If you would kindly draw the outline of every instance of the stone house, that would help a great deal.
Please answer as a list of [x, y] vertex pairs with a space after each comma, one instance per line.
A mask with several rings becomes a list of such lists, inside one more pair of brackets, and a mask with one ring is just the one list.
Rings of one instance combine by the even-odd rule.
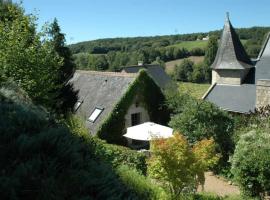
[[[141, 82], [141, 71], [132, 73], [118, 72], [107, 72], [87, 71], [77, 70], [70, 82], [78, 93], [78, 100], [74, 107], [74, 111], [85, 123], [91, 134], [95, 135], [100, 134], [99, 136], [106, 133], [99, 133], [102, 126], [107, 123], [106, 120], [112, 116], [119, 117], [117, 112], [124, 112], [124, 119], [120, 118], [116, 121], [111, 117], [112, 124], [108, 134], [116, 134], [120, 137], [124, 133], [126, 128], [152, 120], [153, 121], [155, 120], [149, 112], [147, 104], [142, 97], [145, 94], [140, 94]], [[127, 98], [126, 96], [131, 88], [136, 92], [131, 98], [130, 103], [127, 108], [119, 108], [119, 105], [124, 105], [124, 103], [119, 104], [122, 100], [123, 98]], [[159, 90], [162, 95], [161, 89], [155, 81], [146, 73], [144, 74], [155, 88]], [[157, 98], [156, 93], [152, 94], [153, 90], [148, 93], [153, 95], [153, 98]], [[113, 133], [115, 128], [122, 133]], [[122, 124], [124, 124], [122, 130], [117, 129]], [[158, 104], [157, 101], [152, 100], [153, 104]], [[114, 124], [120, 122], [119, 126]], [[112, 141], [108, 141], [112, 143], [119, 143]], [[158, 108], [159, 105], [152, 105]], [[102, 138], [107, 140], [107, 138]]]
[[211, 67], [212, 69], [212, 84], [206, 93], [202, 98], [213, 103], [225, 110], [240, 113], [247, 113], [254, 112], [256, 108], [270, 104], [270, 48], [269, 35], [268, 35], [259, 55], [256, 60], [251, 60], [248, 56], [242, 44], [229, 19], [227, 15], [225, 22], [216, 57], [214, 62]]

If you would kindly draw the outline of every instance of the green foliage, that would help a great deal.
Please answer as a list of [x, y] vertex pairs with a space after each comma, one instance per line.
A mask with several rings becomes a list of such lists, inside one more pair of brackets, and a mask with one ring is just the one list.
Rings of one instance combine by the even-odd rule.
[[52, 109], [55, 102], [55, 98], [59, 95], [59, 91], [61, 86], [58, 81], [58, 73], [59, 69], [62, 64], [62, 60], [55, 50], [46, 34], [36, 32], [36, 20], [34, 16], [30, 15], [25, 15], [23, 9], [17, 5], [9, 4], [6, 10], [7, 17], [0, 21], [0, 47], [1, 51], [0, 56], [0, 66], [1, 76], [11, 78], [22, 88], [27, 92], [33, 101]]
[[[99, 155], [94, 151], [93, 142], [90, 135], [85, 133], [85, 128], [78, 126], [76, 121], [69, 123], [69, 128], [61, 123], [57, 123], [50, 115], [43, 110], [33, 105], [20, 89], [13, 90], [14, 86], [7, 88], [1, 88], [0, 93], [0, 144], [1, 148], [0, 157], [0, 166], [1, 170], [0, 179], [0, 187], [1, 199], [25, 199], [29, 200], [36, 199], [121, 199], [151, 199], [156, 193], [148, 183], [146, 179], [141, 176], [132, 182], [129, 175], [137, 175], [134, 170], [129, 173], [127, 168], [116, 170], [100, 153]], [[113, 151], [116, 149], [112, 148], [105, 151]], [[143, 195], [142, 190], [149, 191]]]
[[194, 65], [194, 61], [193, 63], [192, 61], [188, 59], [184, 59], [182, 63], [180, 65], [176, 65], [175, 68], [175, 73], [174, 78], [178, 81], [182, 81], [187, 82], [187, 81], [191, 82], [192, 80], [192, 74]]
[[175, 133], [173, 137], [166, 139], [158, 139], [151, 142], [151, 151], [152, 155], [148, 163], [148, 171], [150, 176], [160, 182], [168, 189], [172, 199], [177, 199], [181, 195], [186, 195], [193, 192], [196, 188], [198, 184], [204, 184], [204, 173], [208, 168], [213, 166], [217, 161], [218, 158], [214, 152], [214, 144], [213, 140], [206, 140], [202, 141], [192, 148], [189, 145], [186, 139], [181, 134]]
[[78, 135], [86, 140], [90, 147], [91, 151], [95, 156], [95, 157], [99, 158], [104, 162], [115, 168], [116, 168], [121, 165], [125, 165], [129, 167], [130, 168], [136, 169], [136, 171], [142, 174], [146, 174], [146, 156], [143, 154], [125, 147], [109, 144], [102, 140], [98, 138], [94, 137], [89, 137], [89, 130], [85, 127], [83, 123], [79, 118], [74, 116], [75, 115], [71, 115], [66, 119], [65, 120], [65, 124], [68, 126], [72, 133]]
[[204, 63], [206, 63], [204, 64], [210, 67], [210, 65], [214, 62], [218, 48], [218, 38], [214, 36], [211, 36], [209, 39], [206, 50]]
[[73, 88], [71, 84], [67, 84], [68, 80], [72, 77], [75, 71], [75, 65], [73, 61], [72, 55], [68, 47], [65, 46], [65, 36], [61, 31], [60, 27], [56, 19], [55, 18], [53, 22], [50, 26], [48, 30], [48, 34], [50, 37], [50, 41], [54, 49], [59, 56], [63, 59], [63, 63], [62, 64], [58, 70], [58, 83], [61, 87], [53, 105], [53, 110], [57, 112], [58, 114], [62, 113], [65, 114], [70, 111], [72, 111], [77, 100], [77, 95], [75, 91], [73, 91]]
[[147, 178], [143, 176], [136, 171], [134, 170], [130, 170], [127, 166], [121, 165], [117, 170], [118, 174], [123, 182], [128, 188], [131, 191], [136, 194], [139, 198], [140, 199], [148, 199], [155, 200], [164, 199], [165, 197], [164, 191], [160, 188], [154, 184]]
[[183, 94], [186, 93], [193, 97], [193, 98], [200, 99], [201, 99], [208, 89], [209, 89], [210, 85], [211, 84], [204, 84], [206, 83], [201, 84], [195, 83], [184, 82], [180, 82], [178, 83], [179, 87], [179, 92]]
[[234, 122], [227, 112], [221, 110], [217, 107], [211, 103], [206, 101], [194, 99], [187, 94], [181, 94], [167, 91], [166, 94], [168, 107], [173, 110], [174, 115], [171, 118], [170, 125], [173, 129], [178, 131], [185, 135], [190, 143], [194, 144], [196, 142], [201, 140], [205, 138], [209, 138], [213, 137], [218, 146], [218, 150], [221, 154], [223, 158], [220, 160], [226, 162], [229, 156], [233, 149], [232, 135], [233, 131]]
[[166, 108], [164, 104], [165, 99], [163, 94], [161, 90], [147, 73], [145, 70], [141, 70], [135, 81], [131, 84], [126, 92], [123, 96], [115, 106], [113, 110], [107, 118], [102, 124], [99, 128], [97, 133], [98, 137], [107, 141], [108, 143], [121, 144], [125, 143], [123, 136], [123, 131], [125, 128], [125, 116], [128, 109], [132, 104], [135, 98], [138, 99], [138, 102], [141, 102], [148, 112], [151, 121], [158, 123], [165, 124], [168, 119], [168, 113]]
[[[240, 185], [243, 191], [247, 194], [251, 196], [258, 196], [256, 197], [264, 196], [265, 194], [270, 192], [270, 168], [269, 170], [270, 162], [270, 143], [269, 128], [268, 128], [254, 130], [240, 136], [240, 140], [238, 142], [236, 146], [235, 152], [232, 159], [232, 172], [234, 175], [236, 180]], [[266, 123], [269, 125], [269, 122]]]

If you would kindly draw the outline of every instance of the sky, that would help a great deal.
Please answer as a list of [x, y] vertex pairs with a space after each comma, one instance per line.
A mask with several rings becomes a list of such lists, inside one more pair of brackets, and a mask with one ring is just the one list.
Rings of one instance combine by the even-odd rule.
[[234, 27], [270, 26], [270, 0], [190, 0], [23, 0], [23, 6], [27, 14], [32, 13], [37, 14], [39, 28], [46, 22], [52, 22], [56, 17], [63, 32], [66, 34], [66, 39], [68, 44], [97, 39], [104, 38], [145, 36], [167, 35], [200, 32], [206, 32], [219, 29], [223, 27], [226, 12], [229, 12], [231, 21]]

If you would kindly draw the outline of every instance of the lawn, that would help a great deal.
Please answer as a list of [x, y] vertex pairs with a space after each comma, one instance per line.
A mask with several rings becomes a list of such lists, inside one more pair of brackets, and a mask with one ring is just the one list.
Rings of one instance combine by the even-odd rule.
[[182, 93], [188, 93], [192, 96], [199, 99], [203, 96], [210, 86], [211, 85], [206, 83], [202, 84], [186, 82], [180, 82], [178, 83], [179, 87], [179, 91]]

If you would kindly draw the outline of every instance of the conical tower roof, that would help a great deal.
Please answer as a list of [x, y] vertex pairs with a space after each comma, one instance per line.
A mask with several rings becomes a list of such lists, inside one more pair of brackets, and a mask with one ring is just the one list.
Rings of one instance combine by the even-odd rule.
[[219, 46], [215, 60], [211, 67], [214, 69], [225, 69], [236, 70], [247, 69], [253, 67], [250, 59], [245, 51], [244, 47], [243, 47], [239, 38], [230, 22], [229, 18], [229, 14], [227, 12], [225, 23], [220, 41]]

